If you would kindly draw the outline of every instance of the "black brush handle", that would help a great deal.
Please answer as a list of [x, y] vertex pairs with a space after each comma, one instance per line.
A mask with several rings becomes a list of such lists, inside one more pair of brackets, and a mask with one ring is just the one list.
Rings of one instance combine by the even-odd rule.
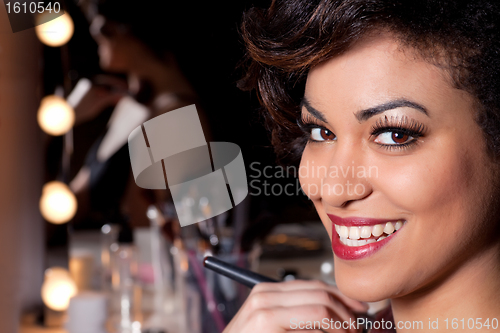
[[205, 267], [215, 272], [225, 276], [250, 288], [252, 288], [257, 284], [263, 282], [278, 282], [278, 281], [259, 274], [227, 263], [216, 258], [212, 256], [205, 257], [203, 262]]

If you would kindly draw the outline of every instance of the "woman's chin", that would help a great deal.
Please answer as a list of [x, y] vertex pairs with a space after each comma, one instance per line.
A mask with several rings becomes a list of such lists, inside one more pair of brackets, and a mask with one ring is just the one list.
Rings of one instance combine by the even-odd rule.
[[390, 298], [394, 295], [388, 287], [386, 283], [379, 283], [371, 278], [371, 274], [343, 274], [341, 272], [335, 271], [336, 284], [340, 291], [346, 296], [353, 299], [364, 302], [375, 302], [384, 300]]
[[112, 62], [105, 59], [102, 60], [101, 59], [99, 64], [102, 70], [112, 73], [124, 73], [128, 72], [125, 70], [127, 69], [122, 66], [117, 66]]

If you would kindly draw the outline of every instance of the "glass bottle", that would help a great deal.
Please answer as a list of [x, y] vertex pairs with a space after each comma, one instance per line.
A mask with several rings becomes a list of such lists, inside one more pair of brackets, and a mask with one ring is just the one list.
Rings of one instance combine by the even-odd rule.
[[140, 333], [141, 324], [140, 319], [140, 290], [137, 283], [137, 274], [138, 270], [137, 255], [137, 251], [133, 242], [133, 235], [132, 230], [128, 224], [124, 224], [121, 229], [118, 238], [118, 242], [111, 245], [111, 284], [112, 288], [111, 293], [111, 309], [110, 328], [113, 333]]

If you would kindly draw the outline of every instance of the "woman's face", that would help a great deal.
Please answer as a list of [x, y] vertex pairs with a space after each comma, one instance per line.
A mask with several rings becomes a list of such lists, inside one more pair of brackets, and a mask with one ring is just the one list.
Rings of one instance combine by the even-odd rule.
[[346, 295], [359, 300], [370, 301], [403, 296], [429, 288], [454, 274], [458, 275], [494, 243], [495, 223], [488, 205], [493, 203], [497, 167], [488, 155], [483, 133], [475, 121], [472, 98], [466, 93], [452, 87], [446, 72], [420, 59], [409, 49], [403, 49], [387, 34], [358, 42], [350, 51], [312, 69], [308, 75], [302, 112], [302, 125], [311, 135], [301, 161], [301, 186], [313, 202], [331, 238], [335, 257], [335, 271], [337, 284]]
[[90, 28], [90, 32], [92, 36], [98, 44], [98, 50], [101, 68], [108, 71], [122, 73], [129, 71], [132, 63], [131, 54], [133, 54], [133, 39], [129, 37], [127, 33], [119, 31], [120, 26], [109, 21], [104, 17], [98, 14], [92, 21]]

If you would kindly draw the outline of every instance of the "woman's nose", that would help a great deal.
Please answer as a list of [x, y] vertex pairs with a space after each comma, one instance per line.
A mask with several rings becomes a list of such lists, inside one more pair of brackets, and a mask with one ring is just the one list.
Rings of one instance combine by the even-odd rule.
[[356, 201], [362, 200], [369, 196], [373, 191], [370, 179], [376, 170], [373, 166], [371, 167], [366, 163], [361, 152], [357, 151], [352, 147], [341, 148], [339, 144], [328, 157], [322, 158], [316, 162], [311, 160], [305, 161], [306, 167], [309, 171], [309, 180], [301, 181], [305, 193], [312, 199], [320, 199], [326, 204], [330, 206], [343, 208]]
[[97, 15], [92, 21], [90, 25], [89, 30], [91, 35], [94, 39], [98, 39], [103, 36], [102, 35], [101, 31], [106, 22], [105, 18], [101, 15]]

